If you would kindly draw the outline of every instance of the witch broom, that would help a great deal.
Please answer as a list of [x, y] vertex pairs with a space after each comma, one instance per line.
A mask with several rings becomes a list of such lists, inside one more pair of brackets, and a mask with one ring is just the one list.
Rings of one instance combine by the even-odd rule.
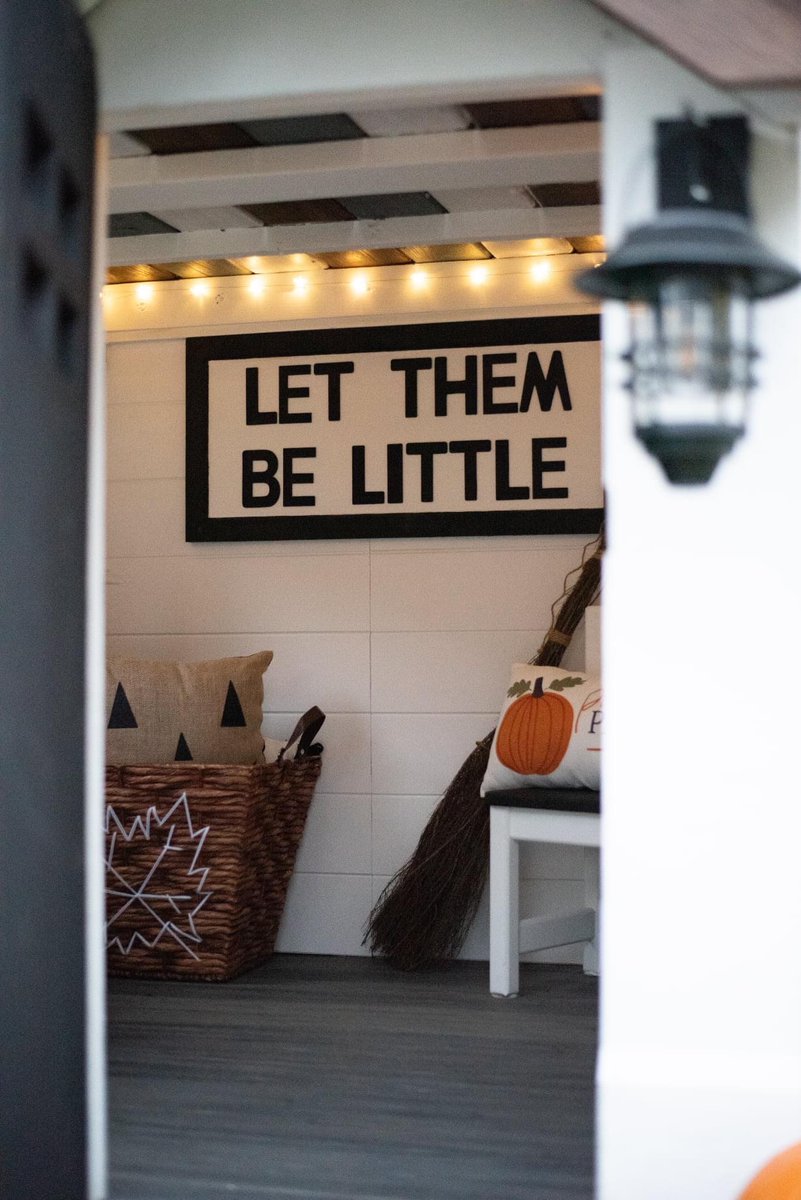
[[[385, 887], [369, 917], [363, 944], [401, 970], [414, 970], [458, 955], [476, 912], [486, 881], [489, 862], [489, 809], [480, 791], [495, 730], [478, 742], [453, 779], [428, 822], [413, 855]], [[551, 608], [552, 626], [531, 663], [546, 666], [558, 666], [586, 609], [599, 595], [603, 531], [585, 549], [581, 564], [566, 577], [564, 591]], [[567, 582], [578, 570], [578, 577], [570, 587]], [[561, 603], [557, 617], [553, 618], [554, 610]]]

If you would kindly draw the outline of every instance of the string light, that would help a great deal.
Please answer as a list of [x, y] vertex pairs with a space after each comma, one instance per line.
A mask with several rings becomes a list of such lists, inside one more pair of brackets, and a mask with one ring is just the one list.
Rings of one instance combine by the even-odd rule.
[[469, 273], [470, 281], [477, 286], [486, 282], [489, 276], [488, 268], [483, 265], [479, 265], [472, 268]]
[[202, 298], [210, 294], [210, 285], [204, 281], [197, 281], [191, 285], [190, 290], [191, 294], [199, 298]]
[[266, 289], [266, 282], [262, 276], [255, 275], [248, 281], [248, 288], [251, 294], [256, 297], [263, 295]]
[[549, 279], [552, 273], [552, 264], [546, 260], [540, 260], [532, 265], [530, 269], [531, 278], [536, 282], [541, 283]]
[[138, 284], [135, 292], [136, 300], [142, 303], [147, 303], [152, 300], [154, 293], [154, 288], [152, 283], [143, 282]]
[[306, 295], [309, 289], [309, 282], [307, 277], [298, 275], [293, 280], [293, 288], [296, 295], [302, 296]]
[[411, 286], [418, 291], [422, 290], [427, 286], [429, 277], [427, 272], [419, 268], [412, 271], [410, 278]]
[[368, 280], [365, 275], [355, 275], [351, 281], [351, 285], [353, 292], [357, 295], [366, 295], [370, 289]]

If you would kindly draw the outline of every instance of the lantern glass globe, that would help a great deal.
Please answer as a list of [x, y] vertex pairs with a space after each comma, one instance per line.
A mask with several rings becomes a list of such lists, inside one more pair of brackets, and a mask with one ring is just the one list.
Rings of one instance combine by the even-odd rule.
[[[707, 483], [720, 456], [726, 453], [745, 432], [751, 388], [753, 384], [752, 365], [756, 355], [752, 339], [752, 310], [746, 282], [733, 273], [686, 268], [681, 272], [658, 273], [630, 304], [631, 347], [628, 356], [633, 419], [636, 435], [659, 459], [671, 482]], [[682, 466], [693, 438], [698, 441], [698, 453]]]

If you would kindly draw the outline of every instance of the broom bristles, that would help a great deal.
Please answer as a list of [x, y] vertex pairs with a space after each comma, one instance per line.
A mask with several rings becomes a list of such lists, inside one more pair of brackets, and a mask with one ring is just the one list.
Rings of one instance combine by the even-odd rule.
[[477, 797], [486, 770], [492, 737], [491, 733], [479, 743], [460, 768], [425, 827], [412, 857], [384, 889], [371, 915], [365, 942], [369, 938], [372, 950], [383, 954], [399, 969], [410, 970], [457, 955], [476, 912], [486, 878], [488, 863], [485, 842], [486, 806], [471, 803], [471, 798]]
[[[384, 888], [369, 917], [363, 942], [401, 970], [413, 970], [458, 956], [480, 902], [489, 868], [489, 808], [480, 793], [495, 730], [482, 739], [464, 761], [425, 827], [413, 855]], [[599, 594], [603, 532], [597, 538], [597, 549], [576, 568], [580, 576], [570, 588], [565, 580], [565, 590], [552, 607], [552, 626], [532, 662], [541, 665], [558, 665], [585, 610]], [[556, 619], [553, 611], [564, 598]]]

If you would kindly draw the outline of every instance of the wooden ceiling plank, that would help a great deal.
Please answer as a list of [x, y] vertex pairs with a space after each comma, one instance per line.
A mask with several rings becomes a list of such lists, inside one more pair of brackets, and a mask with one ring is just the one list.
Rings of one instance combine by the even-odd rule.
[[598, 122], [577, 122], [573, 124], [382, 138], [320, 144], [254, 148], [113, 160], [110, 164], [110, 212], [126, 212], [261, 204], [267, 196], [271, 202], [418, 191], [489, 186], [505, 186], [557, 181], [569, 182], [598, 179], [600, 168], [600, 135]]
[[342, 202], [355, 220], [379, 220], [436, 214], [447, 211], [446, 207], [427, 192], [397, 192], [383, 194], [376, 196], [350, 196], [342, 198]]
[[230, 123], [213, 123], [161, 128], [128, 130], [128, 132], [154, 154], [161, 156], [251, 147], [259, 143], [249, 132], [237, 125]]
[[242, 126], [257, 145], [280, 145], [314, 143], [360, 138], [367, 136], [352, 116], [345, 113], [336, 113], [274, 118], [243, 122]]
[[299, 252], [286, 255], [251, 255], [231, 260], [237, 265], [243, 266], [248, 273], [259, 274], [306, 271], [316, 269], [324, 269], [324, 265], [310, 255]]
[[459, 244], [446, 244], [406, 246], [404, 249], [410, 260], [416, 263], [426, 263], [450, 261], [458, 261], [481, 260], [492, 258], [492, 254], [481, 243], [461, 243]]
[[472, 103], [465, 106], [477, 127], [483, 129], [569, 123], [600, 119], [600, 95], [585, 94], [577, 96], [538, 97], [527, 99]]
[[110, 238], [142, 236], [173, 232], [177, 232], [179, 227], [161, 218], [150, 212], [141, 211], [137, 212], [111, 214], [108, 223], [108, 233]]
[[557, 254], [573, 253], [574, 246], [569, 239], [548, 237], [519, 240], [509, 240], [497, 241], [490, 239], [484, 239], [483, 244], [495, 258], [519, 258], [549, 256]]
[[336, 252], [322, 252], [314, 256], [330, 268], [336, 269], [366, 267], [402, 265], [413, 261], [407, 254], [395, 247], [385, 249], [354, 249]]
[[779, 0], [665, 0], [593, 0], [596, 7], [619, 20], [710, 81], [728, 87], [775, 86], [801, 84], [801, 8], [795, 3], [783, 3]]
[[382, 221], [343, 222], [219, 230], [211, 229], [172, 234], [110, 239], [108, 243], [108, 260], [113, 265], [191, 260], [202, 258], [230, 258], [344, 251], [353, 248], [392, 248], [400, 246], [543, 237], [576, 237], [597, 234], [602, 227], [602, 213], [598, 205], [549, 208], [505, 209], [473, 211], [407, 218], [392, 218]]
[[575, 236], [568, 239], [577, 253], [593, 253], [604, 252], [606, 249], [606, 240], [603, 234], [593, 234], [595, 235]]
[[598, 180], [546, 182], [537, 184], [531, 183], [527, 190], [535, 202], [545, 207], [557, 207], [596, 205], [601, 204], [601, 190]]
[[136, 264], [120, 265], [110, 265], [107, 269], [106, 280], [110, 283], [128, 283], [175, 280], [177, 276], [163, 266], [141, 262]]
[[206, 258], [186, 261], [179, 261], [167, 262], [160, 264], [163, 268], [171, 272], [177, 277], [185, 279], [199, 279], [239, 275], [248, 275], [252, 273], [249, 268], [226, 259], [212, 259]]
[[329, 198], [310, 200], [306, 199], [282, 202], [271, 202], [244, 206], [244, 211], [265, 225], [296, 225], [317, 222], [353, 221], [353, 214], [338, 200]]

